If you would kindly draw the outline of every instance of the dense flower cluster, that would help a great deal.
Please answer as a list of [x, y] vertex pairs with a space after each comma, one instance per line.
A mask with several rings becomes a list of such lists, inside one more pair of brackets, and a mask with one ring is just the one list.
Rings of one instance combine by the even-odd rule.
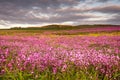
[[6, 73], [6, 68], [10, 71], [15, 71], [16, 69], [22, 71], [27, 71], [32, 74], [33, 73], [37, 70], [39, 72], [41, 72], [49, 68], [53, 71], [54, 74], [58, 72], [56, 71], [62, 71], [60, 72], [66, 71], [69, 66], [73, 65], [81, 69], [90, 68], [88, 67], [92, 66], [101, 73], [106, 74], [110, 76], [114, 73], [120, 71], [120, 36], [100, 36], [96, 37], [84, 36], [71, 36], [73, 37], [65, 36], [59, 36], [50, 37], [40, 36], [32, 37], [34, 36], [29, 37], [9, 36], [0, 36], [0, 74], [2, 74]]

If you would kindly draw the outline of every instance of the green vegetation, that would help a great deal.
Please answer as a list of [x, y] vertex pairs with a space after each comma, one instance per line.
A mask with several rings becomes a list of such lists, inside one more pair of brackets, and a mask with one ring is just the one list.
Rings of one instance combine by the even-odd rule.
[[46, 25], [48, 26], [36, 27], [29, 27], [25, 28], [17, 27], [10, 28], [13, 30], [70, 30], [77, 29], [90, 28], [103, 27], [112, 27], [112, 26], [116, 27], [120, 25], [79, 25], [75, 26], [69, 25]]

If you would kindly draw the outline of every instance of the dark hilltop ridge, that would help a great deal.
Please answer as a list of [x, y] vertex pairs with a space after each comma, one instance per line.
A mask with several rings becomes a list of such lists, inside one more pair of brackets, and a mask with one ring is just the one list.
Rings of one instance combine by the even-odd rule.
[[99, 24], [95, 25], [97, 24], [91, 25], [75, 25], [77, 26], [69, 25], [59, 25], [55, 24], [57, 25], [49, 25], [38, 27], [40, 26], [28, 27], [25, 28], [21, 27], [13, 27], [9, 29], [12, 30], [69, 30], [76, 29], [89, 28], [103, 27], [120, 27], [120, 25], [113, 25], [107, 24], [101, 25], [103, 24]]

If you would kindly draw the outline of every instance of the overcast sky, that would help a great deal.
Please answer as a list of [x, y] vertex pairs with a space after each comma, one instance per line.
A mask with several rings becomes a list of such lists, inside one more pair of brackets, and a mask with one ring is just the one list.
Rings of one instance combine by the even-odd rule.
[[19, 26], [25, 27], [30, 26], [39, 26], [51, 24], [68, 24], [73, 25], [86, 24], [120, 24], [120, 0], [0, 0], [0, 28], [7, 28]]

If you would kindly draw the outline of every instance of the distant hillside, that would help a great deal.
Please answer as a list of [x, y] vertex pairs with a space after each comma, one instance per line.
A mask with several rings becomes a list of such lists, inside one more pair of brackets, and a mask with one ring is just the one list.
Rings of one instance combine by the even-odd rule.
[[14, 29], [27, 30], [25, 29], [30, 30], [60, 30], [69, 29], [73, 29], [78, 28], [76, 26], [68, 25], [46, 25], [48, 26], [36, 27], [26, 27], [28, 28], [15, 27], [14, 27], [10, 29]]
[[29, 27], [25, 28], [17, 27], [10, 28], [13, 30], [70, 30], [75, 29], [88, 28], [102, 27], [107, 27], [120, 26], [118, 25], [79, 25], [75, 26], [69, 25], [46, 25], [48, 26], [36, 27]]

